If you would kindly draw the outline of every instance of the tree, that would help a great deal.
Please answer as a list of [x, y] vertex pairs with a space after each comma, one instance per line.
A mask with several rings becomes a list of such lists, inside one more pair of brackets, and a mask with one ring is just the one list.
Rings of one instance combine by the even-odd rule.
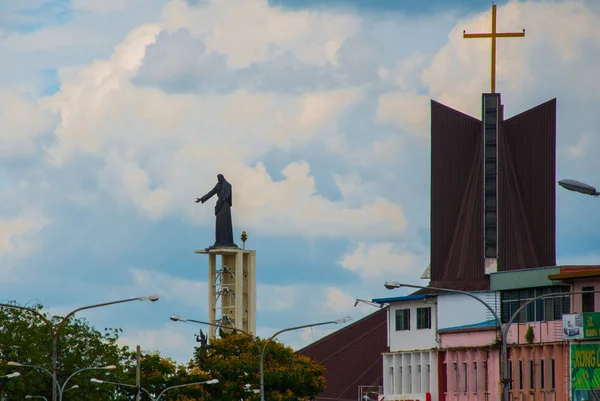
[[[170, 358], [161, 357], [159, 352], [153, 352], [142, 354], [140, 362], [140, 385], [156, 397], [162, 391], [170, 386], [189, 383], [206, 381], [211, 379], [207, 373], [195, 368], [187, 368], [183, 364], [178, 364]], [[161, 398], [161, 401], [173, 400], [182, 401], [187, 399], [200, 401], [208, 398], [208, 394], [203, 385], [197, 385], [169, 391]], [[131, 384], [135, 384], [136, 376], [137, 357], [136, 352], [126, 352], [122, 361], [123, 371], [118, 374], [117, 380], [110, 380], [117, 382]], [[120, 387], [116, 390], [120, 400], [133, 400], [135, 396], [135, 389]], [[142, 392], [142, 400], [146, 399], [146, 394]]]
[[[260, 378], [258, 349], [250, 337], [239, 333], [222, 334], [221, 338], [214, 339], [206, 347], [195, 347], [193, 366], [208, 373], [211, 378], [219, 379], [219, 385], [207, 388], [213, 398], [225, 401], [237, 401], [241, 399], [259, 399], [259, 394], [248, 390], [259, 389]], [[325, 389], [325, 368], [307, 356], [295, 353], [292, 348], [284, 345], [278, 341], [273, 341], [267, 346], [264, 357], [265, 400], [270, 401], [287, 401], [312, 398]], [[262, 348], [266, 340], [257, 338], [258, 345]], [[249, 389], [244, 388], [246, 384], [250, 384]]]
[[[50, 400], [52, 395], [52, 383], [51, 376], [40, 370], [27, 367], [17, 367], [7, 366], [4, 362], [13, 361], [28, 365], [38, 366], [49, 371], [52, 369], [51, 363], [52, 343], [50, 329], [39, 316], [24, 310], [2, 307], [0, 313], [0, 375], [4, 375], [17, 371], [21, 372], [21, 377], [10, 379], [0, 379], [0, 398], [10, 395], [11, 398], [23, 398], [27, 395], [43, 396]], [[119, 329], [106, 328], [101, 332], [90, 326], [86, 319], [71, 317], [65, 323], [60, 332], [58, 343], [58, 380], [61, 384], [73, 373], [82, 368], [118, 365], [126, 349], [117, 345]], [[70, 393], [71, 399], [76, 399], [78, 393], [90, 388], [89, 379], [96, 376], [106, 377], [107, 372], [99, 371], [86, 371], [73, 377], [66, 388], [76, 384], [81, 388]], [[56, 325], [61, 319], [59, 316], [50, 316], [42, 312], [42, 305], [27, 306], [37, 311]], [[91, 392], [85, 396], [87, 400], [95, 400], [106, 399], [108, 394], [105, 390], [98, 392]]]
[[[65, 322], [60, 331], [58, 341], [58, 380], [61, 385], [73, 373], [83, 368], [116, 365], [117, 369], [108, 371], [94, 370], [81, 372], [72, 378], [67, 385], [67, 389], [76, 384], [80, 387], [68, 393], [68, 400], [98, 400], [131, 401], [135, 399], [135, 390], [127, 387], [93, 383], [89, 379], [94, 378], [107, 381], [135, 385], [137, 360], [136, 353], [131, 351], [127, 346], [119, 346], [117, 342], [122, 329], [105, 328], [102, 332], [91, 326], [86, 319], [71, 317]], [[0, 379], [0, 400], [5, 397], [24, 399], [25, 395], [43, 396], [50, 400], [52, 395], [52, 383], [50, 375], [40, 370], [27, 367], [17, 367], [5, 365], [9, 361], [14, 361], [22, 364], [38, 366], [51, 371], [51, 361], [52, 343], [50, 329], [39, 316], [30, 312], [14, 308], [0, 307], [0, 376], [19, 371], [21, 376], [11, 379]], [[168, 386], [203, 381], [210, 379], [206, 373], [196, 369], [189, 369], [169, 358], [161, 357], [158, 352], [141, 355], [141, 385], [156, 396]], [[168, 391], [161, 401], [205, 400], [207, 393], [203, 385]], [[56, 325], [63, 317], [44, 314], [42, 305], [27, 306], [43, 315]], [[147, 400], [146, 394], [142, 393], [141, 400]]]

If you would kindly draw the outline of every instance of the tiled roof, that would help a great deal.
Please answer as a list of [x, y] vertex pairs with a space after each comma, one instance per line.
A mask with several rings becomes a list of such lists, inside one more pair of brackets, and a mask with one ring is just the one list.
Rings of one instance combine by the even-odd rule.
[[309, 356], [326, 367], [326, 373], [327, 385], [324, 391], [314, 399], [318, 400], [356, 401], [358, 397], [358, 387], [362, 385], [383, 385], [383, 378], [382, 353], [388, 351], [387, 340], [387, 308], [383, 308], [317, 341], [298, 351]]

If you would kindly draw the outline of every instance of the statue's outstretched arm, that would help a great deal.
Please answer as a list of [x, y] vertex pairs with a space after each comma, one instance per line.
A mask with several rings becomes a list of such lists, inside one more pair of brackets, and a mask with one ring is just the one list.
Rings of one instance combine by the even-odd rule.
[[209, 192], [202, 197], [201, 198], [197, 198], [196, 203], [200, 202], [204, 203], [217, 193], [218, 189], [218, 185], [217, 185]]

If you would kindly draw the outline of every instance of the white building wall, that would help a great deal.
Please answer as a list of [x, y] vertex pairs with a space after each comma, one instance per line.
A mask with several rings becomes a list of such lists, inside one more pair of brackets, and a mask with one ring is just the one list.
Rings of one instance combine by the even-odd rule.
[[[475, 324], [494, 319], [493, 314], [480, 302], [464, 294], [441, 294], [437, 297], [438, 307], [438, 325], [439, 329]], [[500, 297], [499, 292], [490, 291], [472, 292], [471, 293], [487, 303], [500, 315]]]
[[[392, 303], [389, 308], [388, 330], [389, 336], [389, 344], [391, 352], [403, 350], [427, 350], [438, 347], [437, 327], [437, 307], [435, 298], [429, 298], [422, 300], [415, 300]], [[431, 329], [417, 329], [417, 308], [431, 307]], [[396, 330], [396, 311], [400, 309], [410, 309], [410, 330]]]
[[384, 354], [383, 359], [384, 375], [383, 379], [384, 385], [384, 398], [386, 401], [403, 400], [425, 401], [429, 392], [432, 401], [438, 401], [438, 362], [436, 349], [430, 351], [402, 352]]

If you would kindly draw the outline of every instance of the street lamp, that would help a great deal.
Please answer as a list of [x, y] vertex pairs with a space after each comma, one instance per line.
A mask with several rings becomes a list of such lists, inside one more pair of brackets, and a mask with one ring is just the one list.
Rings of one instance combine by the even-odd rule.
[[583, 194], [590, 195], [596, 197], [600, 196], [600, 192], [597, 191], [595, 187], [581, 182], [576, 180], [568, 179], [558, 181], [558, 184], [562, 187], [568, 190], [578, 192]]
[[[136, 301], [149, 301], [154, 302], [160, 299], [155, 293], [148, 296], [139, 297], [91, 305], [78, 308], [70, 312], [55, 326], [46, 316], [34, 309], [17, 305], [0, 303], [0, 307], [10, 308], [23, 310], [31, 313], [43, 320], [50, 330], [52, 339], [52, 370], [50, 373], [52, 377], [52, 401], [58, 401], [58, 394], [60, 387], [58, 383], [57, 376], [58, 348], [58, 337], [61, 329], [68, 319], [76, 313], [80, 311], [118, 304]], [[34, 367], [47, 372], [49, 372], [46, 368]], [[11, 365], [15, 367], [19, 365]]]
[[259, 355], [260, 379], [260, 389], [261, 401], [265, 401], [264, 376], [264, 356], [267, 346], [280, 334], [290, 331], [330, 324], [341, 324], [346, 323], [352, 320], [352, 318], [348, 316], [341, 319], [293, 327], [281, 330], [275, 333], [266, 340], [262, 348], [259, 344], [257, 337], [241, 329], [229, 326], [180, 317], [179, 315], [174, 314], [170, 316], [170, 321], [191, 322], [199, 324], [203, 324], [220, 328], [229, 329], [242, 333], [253, 341], [258, 351]]
[[13, 372], [15, 373], [11, 373], [3, 376], [0, 376], [0, 378], [14, 378], [20, 376], [20, 373], [18, 372]]
[[[205, 384], [215, 384], [219, 382], [218, 379], [212, 379], [207, 381], [201, 382], [197, 382], [184, 384], [171, 386], [164, 389], [156, 398], [152, 397], [151, 393], [145, 388], [139, 387], [140, 390], [145, 392], [149, 396], [151, 400], [155, 401], [159, 401], [164, 394], [168, 391], [172, 389]], [[138, 389], [138, 386], [129, 384], [108, 381], [92, 378], [90, 382], [101, 384], [109, 384], [113, 385], [134, 388]]]

